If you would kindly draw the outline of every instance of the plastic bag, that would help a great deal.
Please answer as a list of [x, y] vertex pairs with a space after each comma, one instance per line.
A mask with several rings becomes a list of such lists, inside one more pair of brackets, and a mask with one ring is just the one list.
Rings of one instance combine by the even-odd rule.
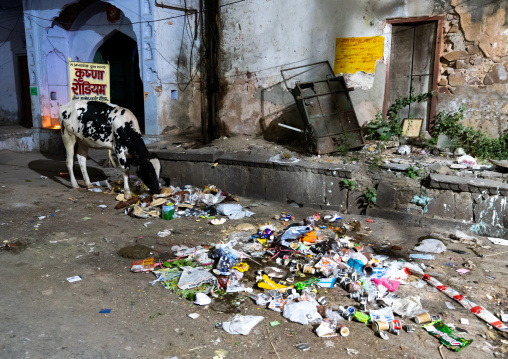
[[409, 296], [409, 297], [398, 299], [393, 300], [392, 304], [392, 311], [398, 315], [402, 317], [413, 317], [424, 312], [424, 310], [421, 304], [419, 296]]
[[321, 315], [318, 313], [316, 305], [312, 303], [307, 301], [298, 302], [285, 305], [283, 312], [283, 317], [293, 322], [296, 322], [305, 325], [316, 322], [322, 319]]
[[265, 318], [261, 316], [250, 316], [236, 315], [231, 321], [227, 322], [223, 322], [222, 325], [223, 329], [230, 334], [235, 334], [248, 335], [253, 328]]
[[432, 239], [426, 239], [421, 242], [420, 245], [415, 247], [414, 250], [427, 253], [441, 253], [445, 251], [446, 251], [446, 246], [440, 240], [430, 238]]
[[372, 322], [373, 321], [379, 321], [390, 322], [394, 320], [394, 315], [392, 309], [389, 307], [384, 307], [384, 308], [376, 310], [370, 310], [369, 314], [370, 314]]
[[242, 210], [242, 206], [239, 204], [220, 204], [216, 206], [217, 212], [223, 215], [225, 215], [230, 219], [240, 219], [245, 217], [249, 217], [255, 214], [256, 213], [246, 210]]
[[232, 241], [233, 240], [240, 243], [243, 242], [247, 242], [252, 238], [252, 234], [249, 232], [244, 231], [242, 232], [236, 232], [229, 234], [228, 239], [228, 241]]

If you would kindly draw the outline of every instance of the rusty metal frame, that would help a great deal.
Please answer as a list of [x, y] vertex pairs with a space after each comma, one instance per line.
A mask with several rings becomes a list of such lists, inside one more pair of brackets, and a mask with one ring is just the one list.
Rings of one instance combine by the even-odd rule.
[[[434, 125], [437, 105], [437, 89], [441, 54], [442, 48], [443, 24], [444, 16], [439, 15], [439, 16], [404, 18], [394, 18], [385, 20], [385, 24], [390, 25], [390, 27], [395, 24], [404, 24], [408, 25], [422, 23], [436, 22], [436, 33], [434, 53], [433, 75], [432, 80], [432, 90], [435, 94], [431, 98], [428, 126], [431, 131]], [[390, 59], [388, 59], [386, 68], [385, 89], [382, 114], [385, 120], [388, 108], [390, 64]]]

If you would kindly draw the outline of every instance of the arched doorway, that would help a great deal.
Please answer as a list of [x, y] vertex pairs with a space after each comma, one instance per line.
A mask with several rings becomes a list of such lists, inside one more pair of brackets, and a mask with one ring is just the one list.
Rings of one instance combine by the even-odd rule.
[[93, 62], [98, 63], [110, 63], [110, 73], [111, 89], [110, 87], [111, 102], [120, 106], [127, 108], [132, 111], [137, 118], [142, 132], [144, 133], [145, 123], [144, 116], [143, 86], [140, 76], [138, 51], [136, 42], [130, 37], [120, 32], [116, 32], [100, 46], [94, 56]]

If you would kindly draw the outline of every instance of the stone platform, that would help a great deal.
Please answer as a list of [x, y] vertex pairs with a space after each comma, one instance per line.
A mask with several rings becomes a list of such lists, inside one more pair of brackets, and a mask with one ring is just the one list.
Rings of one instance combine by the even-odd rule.
[[381, 171], [373, 175], [377, 196], [376, 205], [367, 207], [364, 191], [345, 188], [343, 182], [347, 179], [359, 179], [359, 165], [339, 165], [308, 162], [303, 160], [293, 163], [280, 163], [269, 161], [274, 154], [263, 150], [227, 153], [209, 148], [193, 150], [161, 150], [155, 151], [161, 160], [162, 166], [161, 177], [166, 178], [173, 186], [190, 185], [201, 186], [212, 184], [233, 194], [261, 200], [271, 200], [290, 203], [294, 202], [301, 206], [317, 206], [323, 209], [341, 213], [358, 214], [398, 220], [402, 223], [409, 223], [432, 226], [437, 230], [451, 230], [455, 228], [470, 231], [477, 234], [502, 237], [507, 234], [508, 218], [506, 211], [508, 184], [495, 180], [471, 177], [431, 174], [422, 180], [415, 180], [390, 171]]

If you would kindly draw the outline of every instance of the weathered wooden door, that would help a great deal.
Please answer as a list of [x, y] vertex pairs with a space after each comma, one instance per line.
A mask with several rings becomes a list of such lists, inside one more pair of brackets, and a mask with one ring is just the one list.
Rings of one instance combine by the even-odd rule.
[[[401, 96], [406, 96], [410, 94], [411, 88], [413, 88], [416, 95], [431, 91], [433, 87], [436, 36], [437, 22], [432, 22], [409, 24], [392, 24], [392, 39], [389, 70], [388, 91], [388, 105], [393, 104], [396, 99]], [[423, 118], [422, 130], [428, 129], [431, 110], [431, 100], [420, 103], [415, 103], [401, 110], [399, 114], [400, 118]]]

